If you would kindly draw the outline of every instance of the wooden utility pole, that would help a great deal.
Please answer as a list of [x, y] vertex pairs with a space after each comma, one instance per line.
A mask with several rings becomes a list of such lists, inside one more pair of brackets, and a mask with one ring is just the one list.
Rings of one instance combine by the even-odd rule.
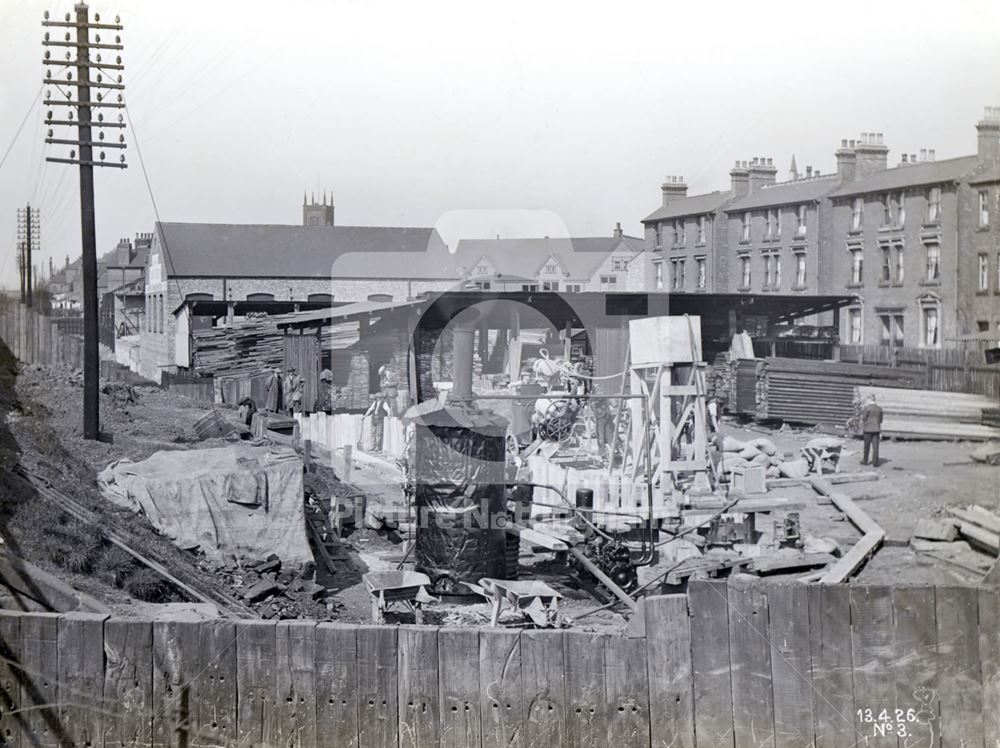
[[33, 267], [32, 262], [33, 252], [38, 248], [39, 230], [39, 218], [38, 209], [32, 209], [29, 202], [25, 209], [17, 210], [18, 220], [18, 240], [17, 244], [21, 294], [21, 303], [31, 308], [33, 301]]
[[[67, 50], [65, 63], [52, 60], [51, 51], [46, 49], [44, 63], [46, 67], [45, 83], [56, 88], [65, 100], [52, 98], [52, 89], [47, 90], [45, 105], [67, 107], [65, 119], [54, 119], [52, 109], [47, 112], [47, 143], [79, 147], [79, 159], [75, 150], [70, 150], [70, 158], [47, 157], [47, 161], [79, 165], [80, 179], [84, 332], [84, 379], [83, 434], [86, 439], [99, 439], [99, 373], [97, 272], [93, 166], [126, 167], [124, 153], [117, 163], [105, 161], [104, 148], [125, 149], [124, 135], [120, 134], [117, 142], [104, 142], [104, 127], [124, 129], [124, 117], [119, 113], [116, 122], [105, 122], [103, 112], [92, 120], [92, 109], [124, 109], [122, 75], [117, 73], [116, 81], [104, 81], [107, 71], [122, 71], [121, 56], [112, 63], [102, 62], [101, 50], [122, 50], [121, 39], [116, 35], [113, 43], [102, 43], [100, 31], [122, 31], [118, 17], [113, 24], [100, 23], [100, 16], [96, 14], [92, 23], [89, 19], [89, 8], [84, 2], [75, 5], [75, 21], [68, 12], [64, 21], [50, 21], [48, 11], [44, 13], [43, 27], [60, 27], [75, 30], [75, 41], [68, 30], [63, 41], [53, 40], [47, 31], [42, 44], [46, 47], [64, 47], [76, 50], [75, 61]], [[76, 137], [72, 139], [54, 138], [53, 126], [76, 127]], [[93, 140], [93, 127], [99, 130], [99, 142]], [[109, 91], [118, 91], [115, 101], [110, 101]], [[99, 160], [94, 160], [94, 146], [100, 150]], [[54, 78], [51, 67], [62, 68]], [[96, 100], [91, 100], [91, 88], [96, 90]], [[91, 77], [91, 70], [96, 71], [96, 78]], [[72, 79], [74, 66], [77, 80]], [[97, 32], [91, 40], [91, 31]]]

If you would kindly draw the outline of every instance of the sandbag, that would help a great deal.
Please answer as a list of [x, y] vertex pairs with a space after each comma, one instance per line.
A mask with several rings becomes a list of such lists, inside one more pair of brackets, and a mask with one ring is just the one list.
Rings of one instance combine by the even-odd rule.
[[763, 437], [759, 437], [748, 442], [749, 445], [757, 449], [761, 452], [769, 456], [773, 456], [777, 453], [777, 449], [772, 441]]
[[760, 453], [753, 457], [750, 461], [751, 466], [759, 466], [764, 467], [769, 466], [771, 458], [765, 454]]
[[823, 449], [832, 450], [841, 449], [844, 445], [844, 440], [834, 437], [817, 437], [810, 440], [806, 445], [807, 448], [816, 449]]
[[781, 476], [791, 478], [804, 478], [808, 476], [809, 472], [809, 464], [805, 459], [801, 458], [800, 459], [782, 462], [778, 467]]
[[732, 437], [724, 436], [722, 443], [722, 451], [727, 453], [734, 452], [740, 452], [747, 446], [746, 443], [740, 441]]
[[747, 460], [751, 460], [760, 455], [761, 455], [761, 451], [750, 445], [748, 445], [738, 452], [739, 456]]
[[730, 453], [726, 453], [722, 461], [724, 471], [728, 472], [735, 468], [742, 468], [749, 467], [750, 463], [737, 455]]

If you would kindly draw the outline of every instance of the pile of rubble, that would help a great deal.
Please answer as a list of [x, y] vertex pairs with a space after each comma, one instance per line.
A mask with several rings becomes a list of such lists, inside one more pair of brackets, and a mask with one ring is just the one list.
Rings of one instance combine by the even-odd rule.
[[280, 559], [272, 553], [267, 559], [259, 562], [219, 562], [203, 561], [198, 564], [201, 568], [212, 573], [238, 597], [264, 619], [331, 619], [337, 607], [332, 599], [327, 600], [328, 588], [315, 582], [315, 564], [309, 561], [296, 568], [284, 568]]

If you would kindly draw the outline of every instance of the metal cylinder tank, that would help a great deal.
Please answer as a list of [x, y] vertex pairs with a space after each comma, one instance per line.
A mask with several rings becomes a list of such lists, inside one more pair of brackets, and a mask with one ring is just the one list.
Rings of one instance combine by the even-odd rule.
[[505, 578], [506, 574], [505, 551], [506, 546], [505, 455], [506, 420], [494, 414], [458, 404], [441, 407], [432, 401], [414, 407], [407, 415], [415, 424], [414, 469], [416, 523], [415, 568], [432, 579], [434, 593], [467, 593], [460, 581], [476, 582], [483, 577]]

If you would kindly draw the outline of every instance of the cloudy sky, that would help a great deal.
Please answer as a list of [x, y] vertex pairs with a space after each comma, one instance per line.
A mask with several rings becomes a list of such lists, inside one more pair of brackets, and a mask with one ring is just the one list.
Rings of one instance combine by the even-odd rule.
[[[726, 188], [733, 160], [771, 156], [785, 179], [790, 158], [829, 173], [839, 139], [883, 131], [894, 164], [900, 153], [935, 147], [939, 159], [972, 153], [983, 105], [1000, 105], [1000, 4], [993, 0], [801, 3], [376, 2], [297, 0], [278, 2], [93, 0], [90, 11], [123, 19], [126, 101], [134, 129], [126, 130], [128, 170], [97, 170], [98, 253], [123, 237], [150, 230], [157, 220], [244, 223], [300, 223], [303, 192], [334, 195], [337, 223], [357, 225], [468, 225], [480, 234], [557, 233], [608, 235], [619, 220], [630, 234], [659, 203], [659, 186], [667, 174], [686, 176], [692, 193]], [[0, 273], [0, 284], [15, 285], [16, 210], [27, 202], [41, 209], [43, 249], [35, 261], [45, 266], [80, 254], [78, 180], [75, 168], [44, 162], [45, 155], [65, 155], [68, 148], [43, 144], [41, 14], [72, 11], [72, 1], [1, 0], [0, 5]], [[455, 221], [456, 210], [481, 220]]]

